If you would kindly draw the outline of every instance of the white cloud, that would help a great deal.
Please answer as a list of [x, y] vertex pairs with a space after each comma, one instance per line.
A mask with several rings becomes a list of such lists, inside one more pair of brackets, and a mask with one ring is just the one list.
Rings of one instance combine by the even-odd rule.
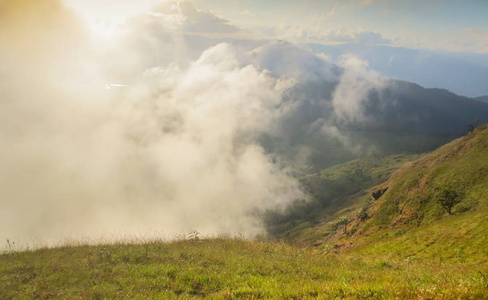
[[429, 32], [425, 32], [413, 34], [408, 34], [404, 32], [400, 32], [392, 38], [392, 43], [397, 46], [407, 47], [410, 48], [439, 50], [455, 52], [464, 51], [462, 52], [488, 53], [488, 30], [483, 30], [475, 28], [466, 28], [462, 30], [456, 30], [448, 32], [448, 38], [446, 38], [447, 33], [445, 34], [441, 34]]
[[377, 72], [368, 69], [368, 63], [351, 54], [347, 54], [342, 56], [340, 64], [344, 69], [344, 72], [341, 78], [341, 80], [334, 93], [332, 101], [333, 103], [335, 113], [339, 120], [344, 120], [348, 122], [358, 122], [365, 121], [364, 106], [368, 98], [369, 93], [375, 89], [380, 89], [386, 86], [386, 81]]
[[282, 41], [281, 42], [268, 44], [257, 49], [252, 52], [253, 63], [269, 71], [277, 77], [285, 76], [299, 79], [304, 81], [317, 80], [332, 82], [337, 82], [339, 79], [339, 73], [337, 67], [324, 55], [315, 54], [311, 51], [288, 42]]
[[383, 37], [379, 32], [368, 31], [361, 27], [360, 27], [355, 31], [347, 31], [343, 26], [341, 28], [318, 32], [314, 37], [325, 42], [341, 42], [350, 43], [373, 44], [390, 44], [391, 40]]
[[162, 18], [165, 22], [163, 26], [168, 23], [173, 24], [175, 27], [170, 29], [178, 29], [185, 32], [204, 33], [235, 33], [239, 32], [239, 28], [233, 25], [226, 19], [219, 17], [208, 11], [196, 9], [192, 4], [186, 1], [172, 0], [163, 3], [146, 13], [155, 18]]
[[355, 43], [376, 45], [380, 44], [385, 45], [391, 44], [392, 40], [383, 36], [381, 33], [373, 31], [369, 31], [361, 27], [354, 31], [348, 31], [345, 27], [333, 28], [325, 30], [323, 26], [318, 26], [311, 28], [305, 28], [299, 25], [295, 25], [283, 24], [284, 25], [274, 28], [264, 28], [260, 31], [263, 33], [269, 38], [284, 39], [296, 43], [304, 43], [315, 42], [328, 44], [329, 43]]
[[[168, 2], [159, 9], [135, 18], [127, 24], [125, 37], [99, 57], [94, 45], [78, 31], [81, 25], [71, 21], [62, 7], [31, 0], [32, 10], [22, 18], [0, 19], [0, 36], [5, 43], [0, 56], [0, 98], [8, 100], [0, 102], [0, 168], [3, 172], [0, 178], [0, 200], [4, 218], [0, 218], [0, 237], [13, 240], [37, 238], [55, 240], [65, 235], [75, 238], [105, 234], [109, 236], [131, 232], [146, 238], [157, 231], [172, 234], [196, 229], [203, 233], [234, 232], [256, 233], [262, 230], [262, 223], [252, 214], [257, 210], [283, 208], [303, 195], [295, 179], [289, 177], [279, 164], [284, 161], [277, 152], [266, 152], [259, 139], [261, 133], [291, 139], [289, 130], [296, 130], [297, 136], [315, 130], [306, 118], [317, 113], [299, 110], [306, 104], [310, 108], [320, 108], [344, 122], [358, 122], [364, 118], [363, 104], [369, 90], [381, 87], [382, 81], [363, 62], [352, 56], [344, 57], [341, 69], [331, 63], [326, 56], [313, 54], [310, 50], [284, 42], [268, 44], [249, 53], [224, 43], [209, 48], [196, 59], [176, 59], [186, 46], [172, 28], [184, 28], [190, 18], [202, 23], [226, 26], [207, 15], [193, 16], [175, 2]], [[311, 147], [299, 145], [289, 150], [292, 159], [305, 160], [313, 152]], [[334, 138], [342, 138], [333, 127], [324, 127]], [[288, 120], [302, 122], [302, 127], [288, 127]], [[50, 13], [38, 15], [39, 9]], [[13, 6], [24, 11], [25, 6]], [[119, 78], [130, 78], [130, 83]]]
[[232, 35], [238, 33], [239, 29], [230, 24], [225, 20], [208, 12], [195, 9], [190, 3], [171, 0], [162, 3], [150, 10], [134, 16], [118, 28], [120, 33], [109, 40], [102, 40], [97, 43], [106, 47], [101, 52], [104, 58], [101, 62], [110, 81], [131, 84], [143, 72], [148, 68], [159, 66], [166, 66], [173, 63], [186, 67], [192, 61], [198, 58], [201, 53], [209, 47], [217, 44], [219, 37]]
[[[273, 118], [274, 108], [281, 100], [281, 93], [289, 86], [289, 82], [274, 78], [250, 65], [241, 66], [235, 57], [233, 48], [225, 43], [208, 50], [185, 71], [173, 66], [148, 70], [140, 84], [124, 88], [124, 94], [116, 93], [110, 106], [97, 105], [91, 110], [81, 103], [69, 101], [55, 88], [44, 93], [25, 95], [32, 101], [40, 103], [37, 114], [63, 130], [55, 130], [29, 117], [29, 110], [14, 103], [2, 113], [9, 114], [16, 110], [17, 118], [29, 118], [33, 124], [25, 135], [13, 128], [11, 132], [2, 131], [4, 152], [0, 161], [0, 166], [8, 171], [2, 178], [2, 207], [16, 218], [8, 224], [2, 224], [2, 236], [7, 235], [12, 239], [39, 237], [43, 239], [59, 238], [62, 233], [74, 238], [99, 234], [111, 235], [132, 232], [145, 236], [153, 234], [152, 230], [173, 234], [194, 228], [204, 233], [231, 232], [255, 233], [262, 229], [258, 219], [252, 215], [253, 210], [282, 207], [291, 201], [302, 196], [295, 181], [287, 177], [273, 164], [252, 136], [264, 129]], [[14, 125], [2, 116], [4, 129]], [[52, 103], [51, 99], [54, 94], [64, 101]]]
[[[45, 241], [55, 241], [66, 236], [74, 239], [104, 235], [114, 240], [130, 232], [142, 238], [162, 234], [171, 235], [195, 229], [207, 234], [230, 232], [256, 233], [263, 229], [259, 218], [252, 214], [257, 210], [284, 207], [302, 194], [296, 182], [275, 165], [255, 139], [257, 133], [265, 129], [276, 113], [275, 108], [280, 102], [282, 93], [290, 87], [291, 81], [270, 76], [269, 72], [239, 61], [233, 48], [226, 44], [221, 44], [206, 51], [186, 69], [173, 65], [151, 68], [129, 86], [107, 90], [102, 87], [109, 82], [98, 69], [89, 67], [97, 57], [86, 57], [93, 45], [86, 41], [80, 45], [81, 38], [76, 31], [78, 24], [67, 24], [65, 12], [60, 6], [41, 17], [34, 13], [21, 20], [15, 18], [1, 20], [0, 38], [7, 43], [1, 48], [4, 55], [0, 56], [0, 95], [2, 99], [0, 113], [0, 167], [3, 171], [0, 180], [0, 204], [4, 218], [0, 219], [0, 236], [19, 242], [29, 242], [36, 238]], [[115, 65], [127, 60], [136, 65], [141, 63], [130, 55], [110, 56]], [[40, 5], [43, 10], [50, 7], [32, 0], [30, 5]], [[79, 82], [88, 83], [91, 89], [79, 88]], [[19, 31], [17, 24], [34, 24]], [[48, 39], [36, 39], [39, 35], [52, 37]], [[33, 46], [38, 50], [31, 59]], [[25, 39], [17, 39], [19, 33]]]

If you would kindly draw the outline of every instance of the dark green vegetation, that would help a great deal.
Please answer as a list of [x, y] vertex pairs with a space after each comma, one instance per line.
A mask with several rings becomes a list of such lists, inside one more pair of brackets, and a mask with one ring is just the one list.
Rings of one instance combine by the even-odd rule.
[[292, 243], [221, 238], [203, 240], [86, 246], [74, 246], [19, 252], [6, 252], [0, 256], [0, 299], [47, 299], [180, 298], [255, 299], [259, 298], [298, 299], [310, 298], [339, 299], [488, 299], [488, 126], [483, 126], [433, 152], [419, 157], [399, 155], [350, 161], [300, 178], [312, 197], [309, 203], [298, 203], [285, 214], [269, 213], [267, 219], [272, 237]]
[[[423, 156], [402, 166], [387, 181], [375, 186], [370, 185], [374, 168], [369, 169], [371, 173], [365, 173], [358, 162], [354, 172], [345, 165], [327, 169], [314, 177], [318, 180], [325, 178], [342, 178], [339, 182], [348, 182], [356, 194], [329, 199], [323, 206], [322, 210], [318, 209], [307, 222], [296, 218], [274, 218], [274, 228], [278, 228], [277, 236], [295, 243], [310, 245], [336, 252], [365, 251], [371, 254], [374, 248], [384, 254], [397, 255], [415, 258], [420, 256], [432, 259], [473, 261], [486, 263], [488, 256], [488, 199], [488, 126], [483, 126], [429, 154]], [[390, 173], [391, 169], [376, 168], [379, 174]], [[395, 166], [382, 161], [379, 166]], [[384, 176], [379, 175], [378, 180], [383, 180]], [[294, 216], [292, 211], [286, 216]]]
[[[402, 153], [409, 154], [417, 154], [429, 152], [465, 134], [474, 128], [473, 123], [483, 124], [488, 122], [488, 104], [470, 98], [459, 96], [443, 89], [427, 88], [408, 82], [388, 79], [383, 81], [381, 85], [374, 85], [369, 88], [358, 105], [358, 111], [344, 116], [337, 112], [337, 108], [333, 100], [336, 83], [323, 80], [302, 82], [285, 93], [283, 103], [283, 110], [273, 126], [273, 130], [263, 132], [259, 138], [260, 144], [270, 153], [276, 154], [281, 159], [293, 165], [308, 164], [316, 171], [371, 154], [381, 157]], [[302, 163], [304, 150], [308, 161]], [[339, 75], [341, 70], [335, 70]]]
[[355, 205], [358, 195], [364, 195], [366, 189], [383, 182], [387, 180], [392, 173], [406, 162], [419, 157], [418, 155], [393, 155], [385, 158], [367, 158], [354, 160], [325, 169], [319, 172], [301, 177], [300, 181], [304, 189], [309, 193], [310, 199], [306, 202], [298, 202], [291, 206], [284, 212], [267, 212], [266, 217], [266, 222], [269, 234], [292, 243], [302, 242], [305, 237], [309, 242], [314, 238], [303, 234], [303, 229], [314, 227], [323, 222], [340, 211]]
[[486, 265], [472, 264], [459, 262], [449, 264], [438, 260], [411, 259], [398, 256], [360, 254], [331, 255], [319, 250], [299, 248], [282, 243], [254, 242], [232, 239], [212, 239], [214, 240], [183, 241], [168, 243], [152, 243], [137, 245], [114, 245], [66, 247], [0, 255], [0, 299], [141, 299], [202, 298], [231, 299], [235, 298], [252, 299], [304, 299], [311, 298], [334, 299], [480, 299], [488, 297], [488, 269]]

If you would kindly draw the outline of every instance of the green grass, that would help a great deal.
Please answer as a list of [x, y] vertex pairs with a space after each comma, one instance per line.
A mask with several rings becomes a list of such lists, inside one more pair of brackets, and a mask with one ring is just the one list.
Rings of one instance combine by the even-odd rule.
[[291, 207], [284, 213], [270, 213], [267, 222], [268, 231], [274, 238], [297, 244], [310, 244], [320, 238], [324, 233], [320, 228], [317, 232], [317, 225], [323, 223], [330, 222], [348, 212], [359, 210], [363, 204], [365, 196], [371, 195], [367, 189], [388, 179], [391, 174], [406, 162], [417, 159], [420, 155], [404, 155], [398, 154], [382, 158], [369, 157], [355, 160], [328, 168], [316, 173], [301, 177], [300, 180], [304, 189], [309, 195], [309, 201]]
[[[169, 242], [147, 241], [139, 244], [83, 245], [75, 244], [57, 248], [6, 252], [0, 255], [0, 299], [188, 299], [195, 298], [230, 299], [488, 299], [488, 127], [484, 126], [458, 140], [401, 167], [404, 162], [414, 157], [392, 156], [379, 160], [358, 160], [330, 168], [300, 179], [311, 188], [312, 201], [302, 206], [298, 205], [287, 215], [270, 215], [270, 221], [283, 220], [274, 225], [278, 237], [303, 245], [299, 247], [281, 242], [248, 241], [240, 239], [222, 238], [188, 241], [184, 240]], [[461, 202], [453, 207], [451, 216], [435, 200], [444, 190], [452, 190], [461, 195]], [[371, 191], [389, 188], [381, 198], [374, 200]], [[359, 211], [365, 212], [366, 217], [360, 217]]]
[[394, 171], [405, 163], [419, 158], [419, 155], [407, 155], [397, 154], [381, 158], [376, 158], [372, 157], [354, 160], [325, 169], [319, 172], [321, 178], [327, 179], [342, 180], [352, 175], [359, 170], [363, 174], [366, 180], [365, 185], [370, 185], [370, 182], [377, 184], [387, 179]]
[[3, 254], [0, 259], [0, 299], [169, 299], [173, 298], [256, 299], [305, 299], [309, 298], [340, 299], [486, 299], [488, 295], [488, 265], [456, 262], [425, 261], [421, 259], [407, 259], [390, 255], [348, 254], [339, 255], [327, 254], [324, 250], [300, 248], [285, 244], [231, 239], [212, 239], [195, 241], [157, 242], [135, 245], [74, 246]]
[[355, 251], [358, 254], [372, 256], [384, 256], [398, 258], [423, 260], [425, 262], [458, 263], [466, 263], [482, 265], [488, 265], [488, 222], [486, 222], [486, 218], [488, 210], [471, 212], [454, 216], [447, 216], [441, 220], [409, 230], [401, 229], [394, 231], [378, 233], [374, 236], [369, 237], [367, 245]]
[[[400, 167], [403, 162], [415, 157], [391, 156], [377, 162], [354, 161], [324, 170], [320, 173], [322, 178], [339, 181], [343, 178], [348, 178], [357, 169], [365, 180], [357, 181], [356, 187], [367, 187], [351, 195], [346, 195], [328, 201], [329, 206], [315, 212], [313, 219], [315, 223], [308, 222], [306, 227], [302, 223], [292, 219], [291, 226], [282, 235], [292, 242], [311, 245], [345, 245], [349, 248], [356, 248], [383, 242], [385, 236], [391, 237], [402, 233], [431, 231], [430, 237], [434, 236], [437, 231], [447, 233], [436, 245], [449, 249], [465, 249], [480, 239], [465, 232], [453, 230], [454, 224], [459, 228], [470, 228], [477, 223], [475, 230], [488, 237], [488, 227], [485, 223], [488, 211], [488, 126], [482, 126], [473, 132], [434, 151]], [[451, 216], [437, 201], [444, 191], [454, 191], [460, 195], [460, 203], [453, 206]], [[371, 195], [372, 191], [388, 188], [385, 194], [377, 201]], [[345, 231], [335, 225], [338, 221], [346, 217], [348, 222]], [[482, 239], [486, 243], [472, 246], [476, 249], [488, 248], [488, 240]], [[409, 247], [410, 239], [397, 240], [405, 248]], [[433, 248], [425, 250], [427, 254], [437, 253]], [[361, 210], [366, 217], [361, 219], [357, 216]], [[377, 178], [378, 187], [370, 186]], [[389, 250], [392, 245], [385, 243], [384, 248]], [[438, 226], [445, 224], [445, 229]]]
[[[446, 212], [436, 200], [443, 191], [452, 190], [458, 192], [461, 196], [461, 203], [453, 207], [453, 213], [460, 214], [473, 210], [485, 210], [488, 206], [488, 130], [485, 126], [449, 144], [405, 167], [385, 184], [389, 189], [381, 200], [378, 208], [375, 212], [372, 222], [376, 225], [397, 227], [403, 225], [417, 225], [425, 223], [430, 223], [445, 217]], [[399, 218], [403, 218], [399, 225]]]

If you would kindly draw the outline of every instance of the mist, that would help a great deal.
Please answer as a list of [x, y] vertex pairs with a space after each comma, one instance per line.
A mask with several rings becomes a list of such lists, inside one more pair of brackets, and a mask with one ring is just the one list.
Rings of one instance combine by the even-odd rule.
[[[0, 238], [27, 243], [33, 240], [55, 243], [65, 238], [78, 239], [103, 237], [115, 240], [126, 235], [142, 237], [174, 236], [195, 229], [204, 234], [235, 233], [254, 235], [264, 231], [260, 214], [267, 210], [283, 210], [293, 202], [307, 197], [290, 173], [297, 164], [306, 164], [313, 150], [306, 145], [288, 148], [284, 141], [293, 136], [289, 129], [304, 103], [312, 102], [321, 107], [320, 117], [303, 129], [340, 141], [353, 151], [358, 148], [332, 124], [334, 120], [359, 121], [364, 117], [361, 102], [366, 100], [365, 92], [383, 84], [376, 74], [371, 74], [364, 63], [351, 56], [346, 56], [342, 66], [333, 65], [325, 54], [316, 55], [308, 49], [282, 42], [268, 44], [249, 51], [228, 43], [213, 45], [195, 55], [188, 47], [180, 29], [188, 27], [188, 17], [181, 17], [182, 10], [168, 4], [149, 14], [136, 16], [124, 25], [122, 34], [102, 43], [93, 36], [79, 17], [57, 1], [24, 1], [2, 4], [0, 8], [0, 130]], [[184, 7], [200, 22], [212, 22], [226, 30], [237, 30], [219, 19], [197, 13], [190, 7]], [[267, 145], [262, 139], [267, 136], [275, 139], [274, 146]]]

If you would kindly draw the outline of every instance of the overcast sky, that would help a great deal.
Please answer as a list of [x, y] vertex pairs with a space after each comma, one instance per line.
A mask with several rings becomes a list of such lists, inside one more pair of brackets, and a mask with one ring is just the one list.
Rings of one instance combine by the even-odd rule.
[[[349, 42], [355, 42], [373, 44], [384, 44], [414, 48], [441, 49], [451, 51], [468, 51], [488, 54], [488, 1], [482, 0], [412, 0], [408, 1], [398, 0], [302, 0], [189, 0], [195, 8], [206, 12], [239, 29], [231, 34], [236, 36], [256, 39], [269, 38], [285, 39], [296, 42], [317, 42], [327, 44]], [[121, 22], [135, 13], [150, 12], [154, 6], [167, 1], [155, 0], [66, 0], [77, 10], [94, 24]]]

